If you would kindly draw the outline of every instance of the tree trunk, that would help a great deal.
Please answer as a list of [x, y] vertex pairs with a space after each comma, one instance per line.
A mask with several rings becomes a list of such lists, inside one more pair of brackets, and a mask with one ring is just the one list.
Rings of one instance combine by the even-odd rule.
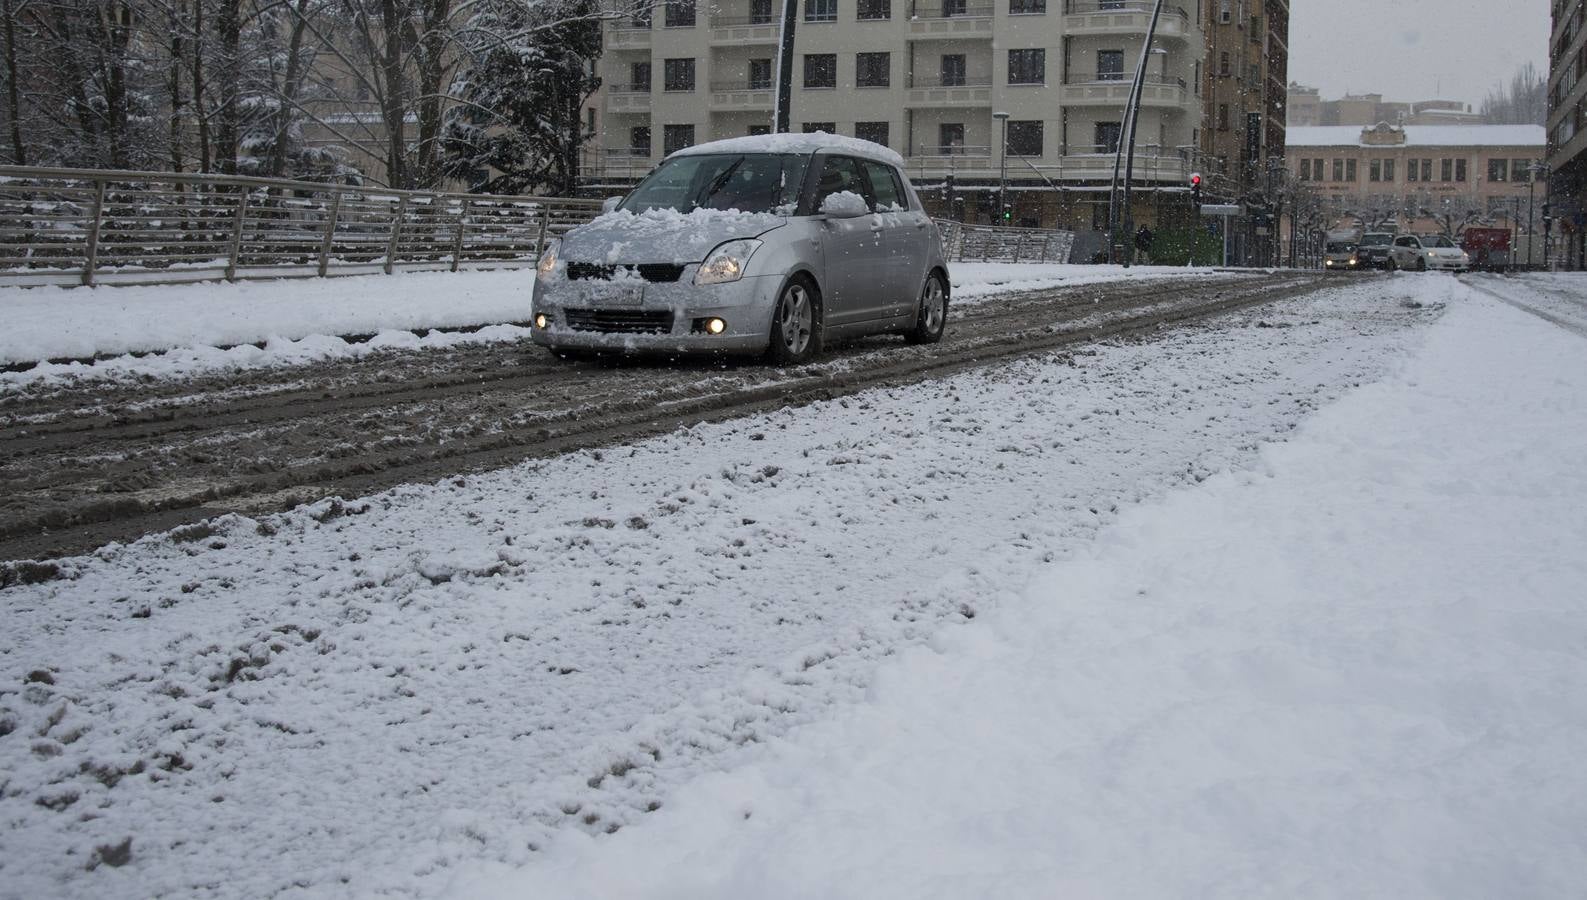
[[387, 181], [391, 187], [404, 189], [412, 187], [405, 156], [406, 142], [405, 134], [408, 92], [403, 69], [406, 45], [405, 10], [394, 0], [380, 0], [383, 44], [380, 49], [380, 63], [386, 83], [386, 90], [381, 103], [382, 116], [387, 134]]
[[286, 68], [281, 87], [281, 98], [276, 114], [276, 125], [268, 174], [278, 177], [286, 175], [287, 152], [290, 129], [296, 110], [297, 97], [304, 77], [304, 67], [302, 59], [302, 45], [307, 26], [308, 0], [297, 0], [290, 34]]
[[205, 31], [204, 0], [193, 0], [193, 25], [191, 31], [193, 38], [191, 73], [194, 103], [194, 116], [198, 133], [199, 172], [208, 174], [212, 171], [212, 145], [208, 111], [206, 107], [206, 82], [204, 64], [204, 38]]
[[0, 12], [4, 16], [5, 58], [10, 130], [13, 162], [18, 166], [27, 165], [27, 154], [22, 134], [19, 83], [19, 68], [17, 60], [16, 15], [15, 0], [3, 0]]
[[217, 122], [214, 151], [219, 170], [222, 174], [236, 174], [240, 137], [241, 58], [240, 53], [242, 22], [240, 0], [220, 0], [216, 24], [219, 65]]

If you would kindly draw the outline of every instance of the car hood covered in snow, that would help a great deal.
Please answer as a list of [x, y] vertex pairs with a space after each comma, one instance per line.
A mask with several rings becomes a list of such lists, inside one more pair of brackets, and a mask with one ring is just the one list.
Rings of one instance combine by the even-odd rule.
[[673, 210], [653, 209], [637, 214], [619, 210], [601, 215], [588, 224], [572, 230], [563, 238], [560, 255], [563, 260], [604, 264], [663, 263], [685, 264], [701, 262], [714, 247], [728, 240], [757, 237], [786, 223], [785, 218], [767, 213], [747, 213], [734, 210], [698, 209], [685, 214]]

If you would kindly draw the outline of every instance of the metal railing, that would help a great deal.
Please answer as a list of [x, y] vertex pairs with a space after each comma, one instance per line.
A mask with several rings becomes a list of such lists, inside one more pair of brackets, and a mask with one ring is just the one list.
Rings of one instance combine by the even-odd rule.
[[648, 94], [652, 92], [652, 86], [650, 82], [629, 84], [623, 83], [613, 83], [606, 85], [607, 90], [609, 94]]
[[709, 89], [714, 92], [741, 91], [763, 91], [772, 89], [773, 83], [769, 77], [761, 79], [755, 79], [724, 81], [712, 81]]
[[[1156, 0], [1067, 0], [1065, 7], [1065, 14], [1118, 13], [1135, 13], [1150, 14], [1153, 10]], [[1189, 13], [1181, 6], [1163, 9], [1164, 14], [1189, 19]]]
[[951, 262], [988, 261], [1068, 263], [1076, 239], [1074, 232], [1046, 229], [973, 225], [946, 219], [933, 219], [942, 243], [943, 255]]
[[594, 200], [391, 190], [252, 177], [0, 166], [0, 283], [14, 285], [171, 283], [222, 278], [229, 280], [359, 274], [423, 269], [506, 268], [533, 265], [548, 240], [597, 215], [600, 203]]
[[968, 5], [962, 0], [913, 0], [910, 6], [910, 18], [915, 19], [971, 18], [989, 18], [995, 13], [995, 7], [990, 5]]
[[780, 24], [780, 20], [770, 12], [763, 13], [752, 13], [748, 15], [711, 15], [710, 20], [711, 27], [735, 27]]
[[[1064, 75], [1063, 85], [1086, 85], [1099, 84], [1132, 83], [1135, 76], [1133, 72], [1071, 73]], [[1143, 77], [1143, 84], [1176, 86], [1183, 88], [1187, 87], [1185, 80], [1176, 76], [1160, 74], [1148, 74]]]
[[975, 74], [962, 76], [940, 76], [936, 77], [910, 76], [907, 86], [912, 89], [928, 89], [962, 87], [989, 87], [993, 83], [990, 74]]

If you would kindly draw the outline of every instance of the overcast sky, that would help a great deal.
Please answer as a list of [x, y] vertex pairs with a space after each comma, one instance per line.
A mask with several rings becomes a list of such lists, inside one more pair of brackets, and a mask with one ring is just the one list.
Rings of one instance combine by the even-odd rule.
[[1321, 89], [1323, 99], [1335, 99], [1346, 93], [1382, 93], [1387, 100], [1455, 99], [1477, 106], [1493, 85], [1508, 78], [1525, 62], [1532, 61], [1545, 76], [1548, 68], [1549, 0], [1291, 0], [1290, 49], [1290, 79]]

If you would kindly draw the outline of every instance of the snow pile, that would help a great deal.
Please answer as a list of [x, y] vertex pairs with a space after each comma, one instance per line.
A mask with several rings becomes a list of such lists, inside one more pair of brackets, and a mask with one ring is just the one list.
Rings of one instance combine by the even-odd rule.
[[876, 159], [901, 167], [905, 165], [904, 158], [895, 151], [883, 145], [857, 138], [817, 131], [808, 133], [785, 133], [735, 137], [695, 145], [675, 152], [673, 156], [711, 154], [745, 154], [750, 153], [787, 154], [806, 154], [826, 150]]
[[296, 341], [310, 336], [365, 335], [389, 331], [524, 322], [528, 319], [535, 272], [528, 269], [455, 273], [415, 273], [259, 282], [218, 282], [173, 286], [0, 288], [0, 364], [166, 350], [181, 347], [218, 347], [265, 341]]
[[1154, 266], [1135, 266], [1127, 269], [1116, 266], [1032, 263], [985, 263], [950, 263], [950, 277], [953, 285], [952, 302], [958, 303], [983, 299], [1011, 292], [1082, 286], [1122, 281], [1141, 281], [1157, 279], [1229, 275], [1209, 268]]
[[559, 257], [563, 260], [594, 262], [609, 264], [671, 261], [680, 264], [701, 262], [714, 247], [728, 240], [755, 237], [785, 224], [785, 218], [769, 213], [701, 208], [686, 212], [665, 208], [652, 208], [636, 214], [627, 210], [616, 210], [605, 213], [563, 237]]
[[[983, 621], [1051, 557], [1082, 548], [1119, 509], [1250, 459], [1256, 444], [1286, 434], [1310, 411], [1382, 369], [1433, 313], [1400, 305], [1454, 279], [1401, 279], [1388, 299], [1364, 283], [1141, 342], [1094, 347], [673, 433], [651, 440], [348, 501], [327, 500], [258, 522], [237, 518], [184, 528], [63, 564], [65, 578], [0, 590], [0, 770], [0, 885], [20, 896], [272, 896], [300, 885], [305, 896], [425, 895], [464, 865], [487, 859], [522, 865], [559, 830], [602, 832], [671, 808], [676, 786], [753, 753], [758, 744], [864, 697], [877, 664], [961, 621]], [[90, 866], [131, 836], [129, 862]]]
[[1023, 597], [884, 666], [869, 703], [780, 740], [753, 765], [702, 777], [641, 825], [600, 840], [565, 831], [529, 869], [486, 871], [448, 885], [456, 897], [665, 898], [1193, 897], [1561, 897], [1578, 895], [1587, 865], [1587, 775], [1580, 764], [1587, 728], [1587, 620], [1582, 616], [1587, 554], [1587, 358], [1580, 338], [1483, 299], [1457, 303], [1398, 377], [1361, 389], [1306, 423], [1291, 443], [1264, 447], [1260, 472], [1221, 474], [1194, 488], [1126, 512], [1094, 544], [1036, 578]]

